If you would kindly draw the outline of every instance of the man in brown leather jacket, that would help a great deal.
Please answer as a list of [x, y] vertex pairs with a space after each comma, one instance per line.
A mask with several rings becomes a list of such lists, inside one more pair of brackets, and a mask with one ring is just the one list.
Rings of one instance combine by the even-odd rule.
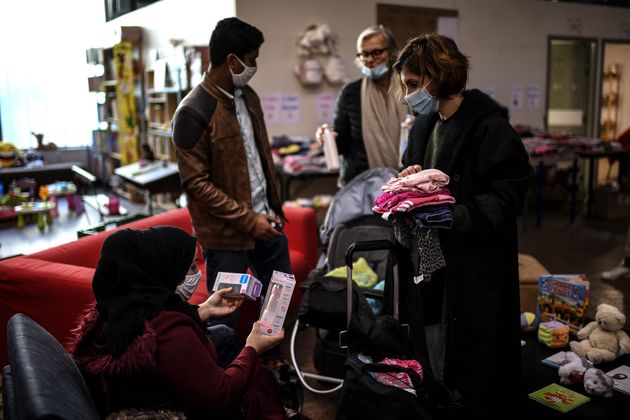
[[[282, 230], [283, 215], [278, 183], [259, 98], [253, 89], [247, 84], [256, 71], [256, 62], [260, 46], [264, 41], [263, 34], [256, 28], [236, 18], [229, 18], [219, 21], [212, 34], [209, 45], [211, 66], [200, 83], [181, 101], [172, 121], [173, 137], [181, 179], [186, 193], [193, 226], [205, 257], [208, 291], [212, 288], [218, 271], [243, 273], [250, 267], [255, 276], [263, 282], [265, 292], [273, 270], [291, 273], [287, 239]], [[236, 317], [219, 321], [231, 326], [235, 325]]]

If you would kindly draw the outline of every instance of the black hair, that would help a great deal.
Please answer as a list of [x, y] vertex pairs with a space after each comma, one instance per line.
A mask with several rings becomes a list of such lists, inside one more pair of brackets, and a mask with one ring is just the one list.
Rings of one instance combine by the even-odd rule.
[[218, 22], [212, 33], [209, 43], [210, 61], [213, 66], [219, 66], [225, 62], [228, 54], [234, 54], [242, 60], [245, 54], [260, 48], [264, 40], [262, 32], [257, 28], [234, 17], [223, 19]]

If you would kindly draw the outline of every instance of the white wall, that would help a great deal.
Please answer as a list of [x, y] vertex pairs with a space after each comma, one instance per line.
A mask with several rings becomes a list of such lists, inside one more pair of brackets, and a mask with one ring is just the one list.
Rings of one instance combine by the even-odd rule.
[[141, 26], [143, 30], [143, 56], [146, 62], [148, 58], [148, 51], [152, 49], [162, 49], [169, 48], [169, 39], [181, 39], [191, 45], [208, 45], [211, 33], [219, 20], [236, 15], [236, 9], [235, 0], [162, 0], [125, 15], [106, 23], [103, 33], [103, 45], [113, 45], [107, 37], [113, 34], [120, 26]]
[[[527, 85], [537, 85], [540, 89], [539, 109], [529, 110], [525, 102], [522, 110], [511, 109], [512, 123], [523, 123], [542, 128], [545, 101], [548, 35], [630, 39], [630, 10], [611, 7], [552, 3], [535, 0], [288, 0], [237, 0], [236, 9], [238, 17], [258, 27], [264, 32], [266, 40], [258, 61], [260, 70], [251, 83], [261, 95], [268, 93], [301, 93], [301, 120], [299, 124], [269, 125], [270, 134], [312, 135], [317, 125], [315, 119], [314, 92], [301, 88], [290, 70], [296, 61], [294, 47], [296, 38], [309, 24], [327, 22], [339, 37], [340, 52], [354, 79], [360, 74], [352, 65], [355, 49], [356, 37], [361, 30], [376, 23], [376, 3], [382, 3], [459, 10], [459, 47], [471, 60], [469, 87], [495, 88], [497, 101], [505, 105], [509, 104], [511, 87], [520, 84], [526, 92]], [[337, 91], [326, 86], [322, 91]]]
[[538, 86], [540, 93], [538, 109], [529, 109], [525, 100], [522, 109], [511, 108], [512, 122], [542, 127], [545, 101], [548, 35], [621, 39], [630, 39], [630, 10], [612, 7], [553, 3], [535, 0], [266, 0], [163, 0], [110, 22], [106, 26], [108, 32], [122, 25], [135, 25], [144, 27], [145, 54], [150, 48], [166, 48], [170, 38], [180, 38], [191, 44], [207, 44], [212, 30], [219, 19], [235, 15], [261, 29], [266, 38], [258, 61], [259, 71], [252, 81], [259, 94], [299, 94], [301, 102], [300, 122], [295, 124], [268, 124], [270, 135], [286, 134], [311, 136], [319, 123], [315, 117], [315, 94], [325, 92], [338, 93], [338, 88], [326, 85], [316, 90], [302, 88], [291, 71], [296, 62], [295, 43], [299, 34], [311, 23], [328, 23], [339, 38], [339, 51], [352, 79], [359, 77], [359, 70], [353, 65], [356, 37], [361, 30], [376, 23], [376, 4], [381, 3], [457, 10], [459, 14], [459, 47], [471, 60], [469, 88], [494, 89], [496, 99], [505, 106], [510, 103], [512, 86], [521, 85], [527, 100], [527, 85]]

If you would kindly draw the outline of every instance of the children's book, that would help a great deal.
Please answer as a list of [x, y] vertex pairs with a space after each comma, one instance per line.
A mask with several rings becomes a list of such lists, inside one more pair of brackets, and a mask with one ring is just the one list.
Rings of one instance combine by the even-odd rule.
[[589, 282], [585, 275], [577, 274], [552, 274], [548, 275], [540, 275], [538, 285], [538, 299], [537, 303], [541, 321], [546, 322], [555, 320], [568, 324], [571, 332], [574, 336], [583, 325], [585, 314], [588, 307], [589, 299]]
[[608, 372], [607, 371], [607, 375], [612, 378], [614, 382], [613, 389], [621, 392], [630, 395], [630, 367], [626, 365], [622, 365]]
[[560, 364], [566, 360], [566, 352], [564, 351], [560, 351], [542, 360], [541, 363], [556, 369], [560, 367]]
[[558, 384], [554, 383], [529, 394], [529, 397], [539, 402], [562, 412], [567, 412], [591, 400], [590, 398], [584, 395]]

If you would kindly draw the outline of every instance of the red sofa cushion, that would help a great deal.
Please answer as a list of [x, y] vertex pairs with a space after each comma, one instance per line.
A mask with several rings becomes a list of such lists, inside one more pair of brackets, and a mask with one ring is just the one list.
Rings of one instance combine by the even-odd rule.
[[[94, 269], [98, 261], [103, 241], [115, 230], [111, 230], [86, 237], [36, 253], [0, 261], [0, 366], [7, 364], [6, 339], [7, 320], [15, 313], [25, 313], [49, 331], [62, 343], [66, 341], [78, 318], [89, 304], [94, 301], [91, 285]], [[313, 209], [285, 207], [285, 213], [289, 221], [284, 228], [289, 240], [291, 266], [298, 283], [304, 280], [317, 263], [317, 232], [316, 215]], [[183, 208], [159, 214], [124, 225], [115, 229], [133, 228], [142, 229], [159, 225], [176, 226], [193, 233], [188, 210]], [[251, 329], [251, 325], [259, 316], [259, 302], [247, 302], [243, 305], [237, 333], [243, 339]], [[190, 303], [202, 303], [207, 296], [205, 273]], [[292, 300], [292, 306], [300, 301], [299, 288]], [[200, 265], [205, 268], [201, 257]]]
[[94, 269], [80, 266], [56, 263], [25, 257], [20, 257], [2, 261], [0, 265], [0, 294], [2, 301], [0, 308], [0, 366], [7, 364], [6, 335], [7, 322], [12, 315], [19, 312], [25, 313], [51, 333], [60, 343], [64, 344], [69, 336], [70, 330], [74, 325], [87, 306], [94, 302], [94, 297], [91, 285]]

